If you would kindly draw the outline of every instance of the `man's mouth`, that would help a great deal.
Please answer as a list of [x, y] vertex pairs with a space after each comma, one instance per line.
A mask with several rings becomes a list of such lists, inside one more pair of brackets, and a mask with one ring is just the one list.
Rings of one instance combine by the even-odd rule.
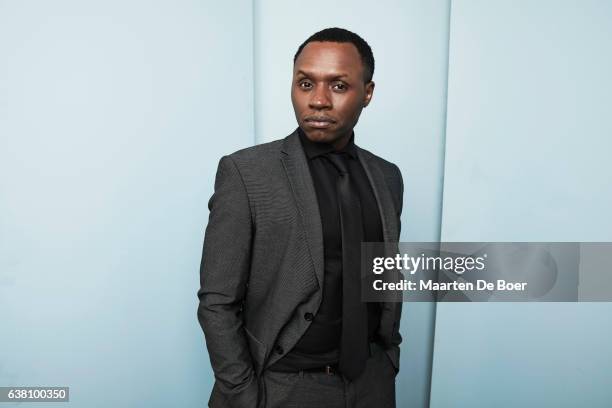
[[324, 116], [310, 116], [305, 118], [305, 121], [308, 125], [309, 126], [313, 128], [319, 128], [319, 129], [331, 127], [330, 126], [335, 123], [335, 120], [331, 118]]

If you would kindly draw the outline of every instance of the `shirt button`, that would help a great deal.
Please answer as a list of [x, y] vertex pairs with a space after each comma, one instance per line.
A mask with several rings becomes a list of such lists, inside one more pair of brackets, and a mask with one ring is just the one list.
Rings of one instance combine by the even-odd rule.
[[304, 318], [307, 321], [312, 321], [314, 317], [314, 315], [312, 313], [308, 312], [309, 313], [305, 313]]
[[283, 354], [284, 350], [283, 349], [280, 345], [276, 345], [275, 348], [276, 353], [281, 354]]

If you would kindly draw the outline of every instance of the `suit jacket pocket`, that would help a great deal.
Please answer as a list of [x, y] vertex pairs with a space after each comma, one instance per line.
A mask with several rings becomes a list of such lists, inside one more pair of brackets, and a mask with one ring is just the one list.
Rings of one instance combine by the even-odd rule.
[[267, 347], [260, 341], [245, 327], [245, 331], [250, 351], [253, 361], [255, 371], [258, 376], [262, 375], [261, 374], [266, 356]]

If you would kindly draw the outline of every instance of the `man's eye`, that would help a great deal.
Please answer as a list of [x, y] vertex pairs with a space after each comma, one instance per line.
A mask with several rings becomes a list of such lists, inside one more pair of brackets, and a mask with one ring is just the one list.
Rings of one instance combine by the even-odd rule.
[[310, 89], [312, 86], [313, 85], [309, 82], [307, 81], [303, 81], [299, 83], [299, 87], [303, 89]]
[[345, 84], [341, 83], [338, 83], [333, 85], [333, 89], [336, 90], [340, 91], [344, 91], [348, 88], [347, 87]]

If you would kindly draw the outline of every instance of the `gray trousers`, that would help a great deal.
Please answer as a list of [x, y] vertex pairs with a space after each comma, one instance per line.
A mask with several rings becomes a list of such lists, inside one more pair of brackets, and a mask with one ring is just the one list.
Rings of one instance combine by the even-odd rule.
[[367, 361], [364, 372], [355, 380], [351, 382], [339, 374], [329, 375], [322, 372], [307, 372], [285, 373], [266, 370], [262, 373], [263, 393], [259, 406], [263, 408], [395, 408], [395, 370], [389, 358], [380, 346], [372, 342], [371, 347], [371, 355]]

